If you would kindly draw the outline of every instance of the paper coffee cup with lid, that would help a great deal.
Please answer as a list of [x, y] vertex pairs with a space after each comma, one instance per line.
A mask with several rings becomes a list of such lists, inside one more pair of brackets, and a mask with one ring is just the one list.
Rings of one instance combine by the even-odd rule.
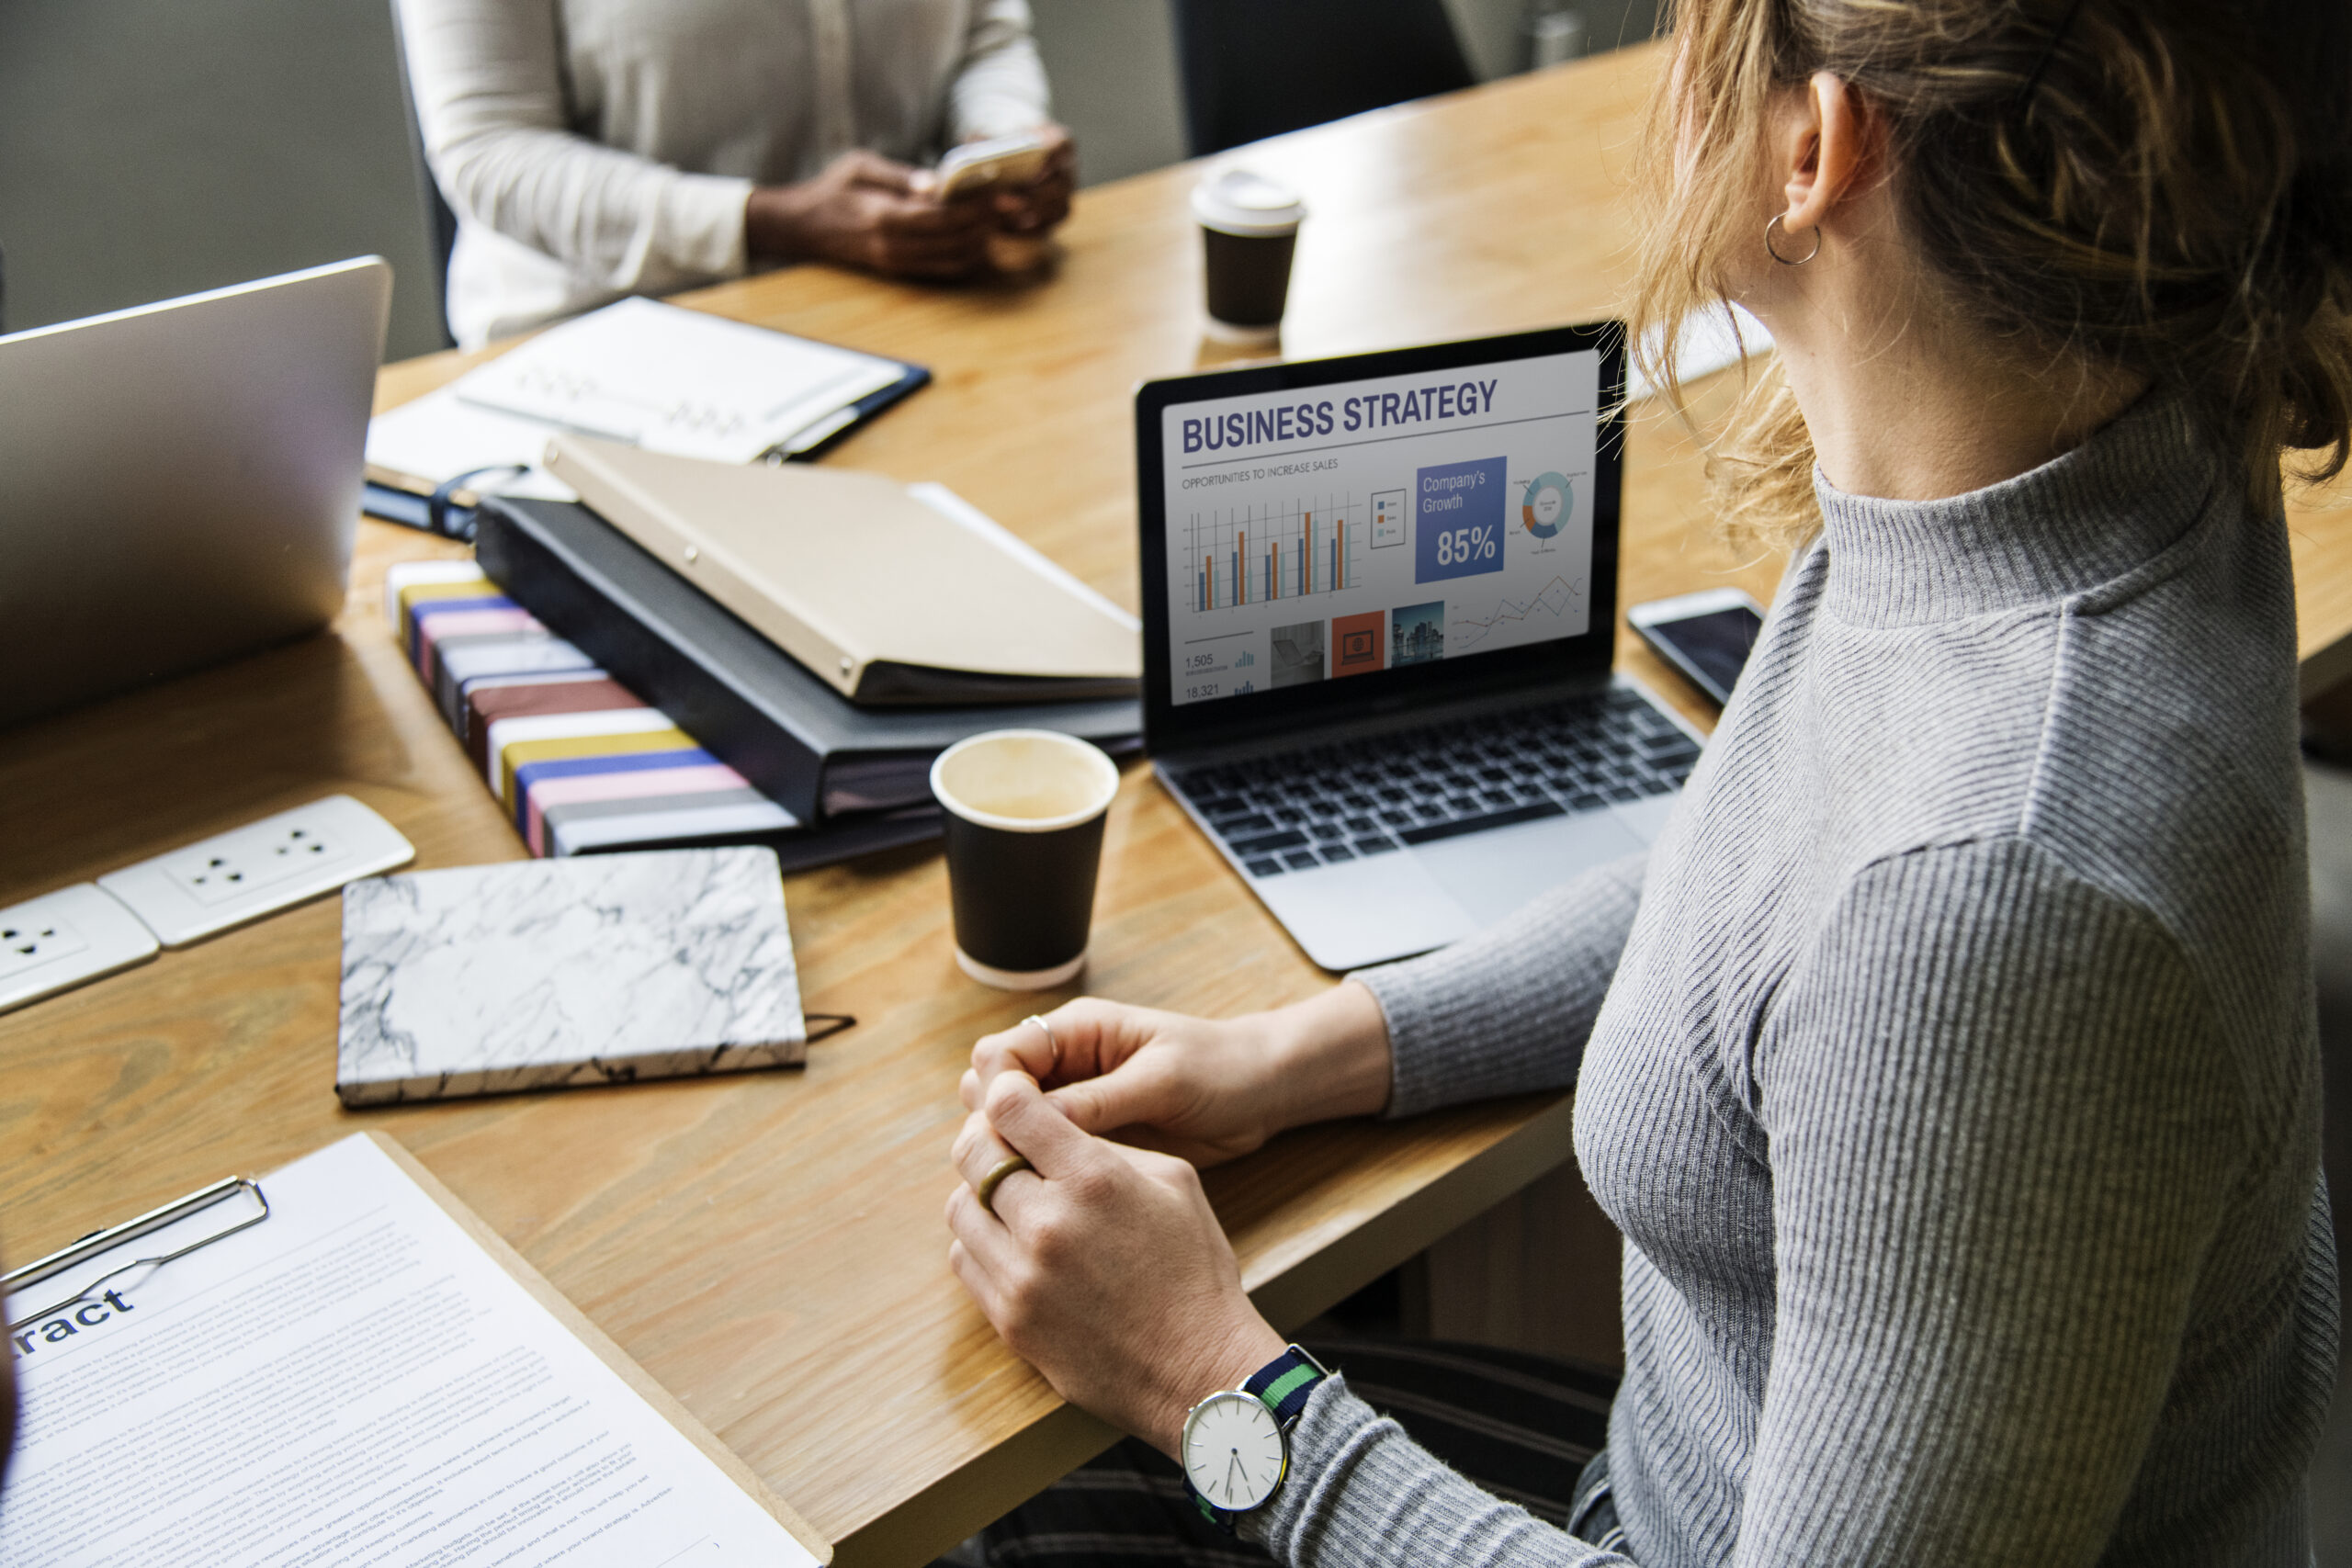
[[1229, 167], [1209, 174], [1193, 191], [1191, 204], [1204, 232], [1208, 328], [1213, 335], [1245, 341], [1268, 341], [1278, 335], [1284, 309], [1297, 232], [1306, 212], [1300, 194], [1287, 185], [1244, 168]]

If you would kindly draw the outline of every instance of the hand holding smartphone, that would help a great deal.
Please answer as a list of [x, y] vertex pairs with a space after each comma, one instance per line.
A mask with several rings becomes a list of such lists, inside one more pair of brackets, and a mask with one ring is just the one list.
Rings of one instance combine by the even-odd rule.
[[1726, 702], [1761, 629], [1762, 609], [1751, 596], [1739, 589], [1725, 586], [1629, 607], [1627, 619], [1638, 635], [1661, 657], [1721, 705]]
[[942, 199], [951, 199], [986, 186], [1000, 184], [1022, 185], [1035, 181], [1043, 172], [1054, 140], [1041, 131], [1027, 131], [966, 143], [948, 152], [935, 169], [936, 191]]

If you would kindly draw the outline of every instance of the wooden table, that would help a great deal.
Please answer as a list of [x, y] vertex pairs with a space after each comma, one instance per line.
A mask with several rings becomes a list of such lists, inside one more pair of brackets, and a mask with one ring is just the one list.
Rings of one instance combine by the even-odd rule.
[[[398, 1136], [858, 1564], [920, 1562], [1091, 1452], [1108, 1437], [1006, 1352], [947, 1272], [942, 1214], [958, 1076], [972, 1039], [1035, 1006], [962, 978], [951, 961], [944, 874], [934, 853], [910, 850], [791, 878], [786, 892], [808, 1005], [858, 1015], [858, 1028], [812, 1048], [806, 1071], [345, 1113], [333, 1096], [339, 914], [327, 899], [0, 1020], [0, 1209], [11, 1254], [24, 1258], [232, 1171], [262, 1171], [362, 1127]], [[1129, 388], [1223, 360], [1199, 335], [1199, 244], [1184, 205], [1195, 171], [1181, 167], [1085, 192], [1047, 282], [935, 292], [807, 267], [709, 289], [686, 303], [934, 367], [938, 383], [844, 445], [833, 461], [946, 483], [1125, 604], [1137, 602]], [[389, 640], [377, 599], [388, 561], [454, 550], [418, 536], [368, 523], [349, 604], [331, 634], [0, 736], [0, 905], [51, 889], [337, 789], [375, 806], [416, 842], [421, 868], [517, 858], [522, 851]], [[1602, 317], [1623, 297], [1631, 253], [1620, 185], [1657, 54], [1645, 49], [1295, 135], [1249, 154], [1308, 194], [1284, 352], [1305, 357]], [[1567, 1100], [1544, 1096], [1385, 1126], [1356, 1122], [1299, 1132], [1209, 1181], [1257, 1300], [1279, 1326], [1302, 1320], [1568, 1157]], [[1089, 987], [1111, 997], [1216, 1015], [1289, 1001], [1327, 985], [1140, 767], [1130, 769], [1110, 821]], [[1732, 560], [1708, 540], [1696, 454], [1669, 423], [1645, 417], [1630, 437], [1622, 604], [1729, 581], [1768, 596], [1778, 562]], [[2334, 646], [2352, 622], [2352, 529], [2318, 513], [2298, 520], [2307, 651]], [[447, 355], [386, 368], [385, 404], [436, 386], [469, 361]], [[1623, 635], [1623, 664], [1703, 719], [1694, 694]]]

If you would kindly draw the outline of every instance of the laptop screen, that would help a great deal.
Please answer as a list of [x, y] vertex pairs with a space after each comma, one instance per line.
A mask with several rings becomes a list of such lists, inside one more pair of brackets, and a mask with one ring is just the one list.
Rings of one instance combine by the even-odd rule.
[[1618, 333], [1608, 324], [1151, 383], [1137, 397], [1145, 590], [1147, 735], [1157, 750], [1171, 739], [1242, 737], [1299, 718], [1368, 716], [1458, 693], [1552, 682], [1607, 670], [1613, 613], [1619, 463], [1616, 417], [1623, 374]]

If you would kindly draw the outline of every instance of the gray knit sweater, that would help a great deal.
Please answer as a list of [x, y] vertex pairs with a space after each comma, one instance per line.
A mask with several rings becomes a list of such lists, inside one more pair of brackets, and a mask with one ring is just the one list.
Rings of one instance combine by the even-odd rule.
[[[1824, 536], [1792, 564], [1755, 656], [1670, 827], [1646, 859], [1586, 875], [1484, 937], [1363, 976], [1385, 1010], [1395, 1053], [1392, 1113], [1576, 1081], [1576, 1146], [1587, 1182], [1623, 1232], [1627, 1375], [1611, 1416], [1609, 1462], [1632, 1562], [1642, 1563], [2307, 1563], [2303, 1472], [2333, 1382], [2338, 1305], [2318, 1154], [2320, 1104], [2301, 798], [2294, 740], [2294, 611], [2284, 525], [2249, 515], [2240, 481], [2172, 400], [2154, 395], [2080, 448], [2016, 479], [1951, 501], [1894, 504], [1821, 489]], [[1317, 1390], [1294, 1436], [1295, 1477], [1248, 1531], [1300, 1566], [1619, 1562], [1454, 1476], [1346, 1390], [1343, 1376]]]

